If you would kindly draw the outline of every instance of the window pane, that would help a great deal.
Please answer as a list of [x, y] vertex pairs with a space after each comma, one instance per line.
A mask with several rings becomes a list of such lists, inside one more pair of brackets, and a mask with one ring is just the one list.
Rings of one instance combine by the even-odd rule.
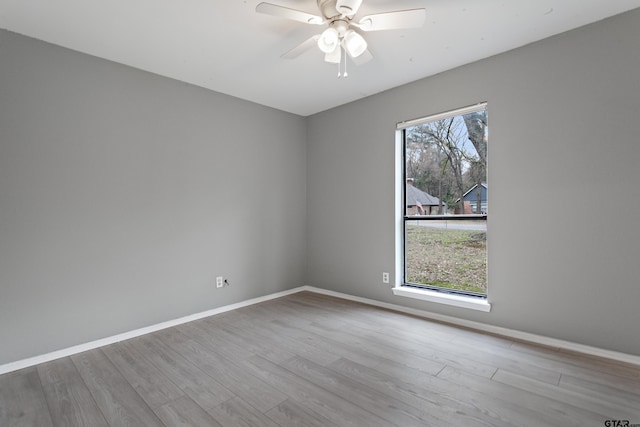
[[405, 204], [405, 215], [456, 214], [482, 214], [487, 212], [488, 207], [487, 202], [486, 165], [488, 134], [486, 110], [459, 116], [455, 116], [418, 125], [405, 130], [405, 173], [406, 179]]
[[486, 221], [422, 221], [408, 220], [406, 224], [406, 276], [405, 281], [409, 283], [443, 288], [468, 293], [486, 294], [487, 274], [486, 233]]
[[[467, 215], [488, 215], [487, 159], [488, 131], [486, 109], [461, 115], [456, 115], [425, 122], [405, 129], [404, 148], [405, 184], [405, 282], [464, 293], [486, 295], [487, 282], [486, 217], [470, 220]], [[420, 216], [442, 215], [446, 218], [420, 219]]]

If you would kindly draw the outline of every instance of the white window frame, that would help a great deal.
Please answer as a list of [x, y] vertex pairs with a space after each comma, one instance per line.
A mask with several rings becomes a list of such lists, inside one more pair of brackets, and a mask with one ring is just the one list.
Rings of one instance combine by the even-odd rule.
[[457, 294], [452, 294], [435, 290], [418, 288], [404, 283], [404, 232], [404, 217], [405, 213], [404, 196], [405, 176], [404, 178], [403, 133], [404, 129], [421, 124], [442, 119], [487, 109], [487, 102], [478, 104], [421, 118], [406, 121], [398, 123], [396, 128], [395, 149], [395, 252], [395, 271], [396, 275], [392, 291], [394, 295], [459, 307], [486, 312], [491, 310], [488, 293], [486, 298], [481, 298]]

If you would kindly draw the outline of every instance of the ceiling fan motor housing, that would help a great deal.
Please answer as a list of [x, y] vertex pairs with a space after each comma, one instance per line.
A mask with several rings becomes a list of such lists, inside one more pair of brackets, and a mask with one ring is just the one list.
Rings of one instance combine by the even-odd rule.
[[336, 6], [336, 10], [340, 13], [344, 15], [351, 16], [355, 15], [361, 4], [363, 0], [337, 0]]
[[353, 17], [362, 3], [362, 0], [317, 0], [318, 7], [324, 17], [328, 20], [341, 16], [346, 16]]

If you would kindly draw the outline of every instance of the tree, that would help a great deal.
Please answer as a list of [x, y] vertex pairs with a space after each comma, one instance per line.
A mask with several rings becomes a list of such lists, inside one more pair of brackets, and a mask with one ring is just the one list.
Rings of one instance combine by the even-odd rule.
[[488, 138], [487, 131], [487, 121], [486, 110], [467, 114], [462, 116], [466, 126], [469, 140], [471, 141], [475, 148], [481, 163], [486, 167], [487, 161], [487, 142]]
[[440, 155], [442, 160], [439, 165], [441, 170], [440, 177], [442, 181], [447, 175], [447, 169], [452, 175], [457, 197], [460, 201], [461, 208], [463, 208], [462, 197], [464, 190], [463, 170], [464, 166], [463, 162], [466, 157], [464, 150], [464, 142], [467, 138], [463, 122], [455, 117], [422, 124], [415, 127], [412, 133], [414, 137], [418, 137], [420, 141], [425, 141], [437, 150]]
[[[449, 209], [459, 207], [461, 213], [464, 213], [463, 193], [476, 183], [480, 192], [486, 179], [487, 135], [486, 112], [482, 111], [429, 122], [407, 129], [405, 158], [407, 177], [413, 178], [415, 186], [431, 194], [437, 194], [441, 204], [439, 212], [443, 213], [442, 204], [446, 199]], [[478, 194], [476, 212], [481, 212], [481, 193]]]
[[441, 200], [449, 189], [450, 174], [445, 168], [443, 171], [443, 155], [433, 143], [422, 133], [417, 130], [408, 135], [406, 145], [406, 174], [407, 178], [412, 178], [414, 186], [428, 193], [436, 196]]
[[474, 179], [476, 187], [476, 213], [481, 213], [482, 184], [486, 181], [487, 151], [487, 143], [488, 139], [487, 130], [487, 121], [486, 110], [467, 114], [462, 117], [464, 121], [467, 129], [468, 137], [475, 149], [478, 156], [478, 160], [472, 160], [471, 164], [470, 173]]

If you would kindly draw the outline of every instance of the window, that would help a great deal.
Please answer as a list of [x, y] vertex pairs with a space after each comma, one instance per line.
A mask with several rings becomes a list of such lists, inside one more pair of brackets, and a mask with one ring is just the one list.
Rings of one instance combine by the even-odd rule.
[[489, 208], [488, 199], [487, 166], [488, 127], [486, 103], [399, 124], [398, 129], [398, 189], [399, 234], [398, 245], [402, 288], [434, 291], [458, 300], [473, 299], [485, 299], [487, 295], [487, 217]]

